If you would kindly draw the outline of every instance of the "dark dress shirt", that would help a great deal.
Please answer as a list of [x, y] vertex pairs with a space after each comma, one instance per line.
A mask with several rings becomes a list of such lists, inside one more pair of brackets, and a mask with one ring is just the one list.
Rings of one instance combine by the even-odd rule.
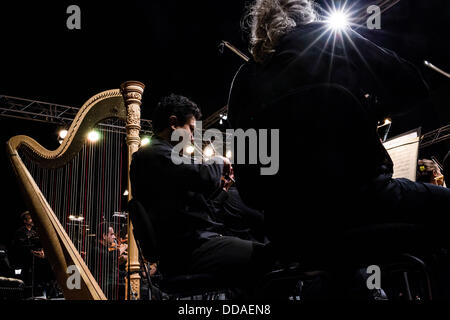
[[150, 145], [142, 148], [134, 154], [130, 171], [133, 197], [142, 203], [150, 216], [156, 233], [156, 240], [158, 244], [161, 266], [166, 271], [185, 268], [184, 263], [189, 263], [191, 252], [209, 239], [226, 233], [222, 224], [215, 219], [208, 197], [220, 187], [220, 180], [223, 169], [223, 164], [216, 163], [194, 164], [176, 164], [172, 161], [171, 156], [173, 147], [170, 143], [155, 136]]

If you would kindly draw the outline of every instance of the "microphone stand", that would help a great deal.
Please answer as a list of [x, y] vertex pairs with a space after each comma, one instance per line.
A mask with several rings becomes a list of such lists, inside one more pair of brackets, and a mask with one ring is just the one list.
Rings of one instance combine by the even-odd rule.
[[31, 279], [31, 300], [34, 300], [34, 284], [35, 262], [35, 257], [33, 253], [32, 256], [32, 262]]

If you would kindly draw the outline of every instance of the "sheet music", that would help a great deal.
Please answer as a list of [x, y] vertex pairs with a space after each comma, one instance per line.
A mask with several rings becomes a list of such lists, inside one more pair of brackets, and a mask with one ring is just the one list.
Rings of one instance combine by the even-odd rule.
[[418, 155], [420, 137], [419, 136], [419, 130], [415, 130], [389, 140], [383, 144], [388, 152], [394, 164], [393, 173], [393, 178], [406, 178], [415, 181], [416, 179], [416, 175]]

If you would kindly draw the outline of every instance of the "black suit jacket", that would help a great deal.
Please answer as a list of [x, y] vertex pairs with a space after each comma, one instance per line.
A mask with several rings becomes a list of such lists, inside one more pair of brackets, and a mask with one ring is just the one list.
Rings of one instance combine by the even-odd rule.
[[142, 148], [133, 155], [130, 171], [133, 197], [142, 203], [150, 216], [156, 233], [156, 239], [160, 254], [161, 263], [166, 265], [165, 271], [169, 271], [174, 267], [183, 268], [182, 264], [187, 263], [193, 250], [201, 245], [205, 240], [225, 232], [222, 224], [215, 219], [207, 197], [220, 187], [220, 180], [224, 164], [215, 163], [203, 164], [183, 164], [177, 165], [172, 162], [171, 156], [173, 147], [170, 143], [155, 136], [150, 145]]
[[[387, 185], [392, 176], [392, 162], [381, 143], [376, 130], [376, 119], [387, 112], [402, 111], [414, 102], [427, 96], [427, 87], [416, 69], [393, 53], [376, 45], [351, 30], [341, 39], [327, 41], [329, 33], [325, 32], [323, 23], [313, 23], [298, 27], [282, 38], [274, 54], [262, 65], [252, 61], [242, 66], [235, 78], [229, 101], [229, 118], [234, 128], [271, 128], [280, 130], [280, 165], [278, 173], [273, 176], [260, 176], [259, 165], [234, 165], [238, 189], [243, 199], [248, 205], [266, 210], [265, 219], [271, 240], [279, 239], [288, 243], [293, 240], [293, 233], [306, 239], [318, 239], [345, 225], [357, 224], [370, 216], [366, 201]], [[376, 98], [378, 104], [369, 104], [363, 96], [367, 93]]]

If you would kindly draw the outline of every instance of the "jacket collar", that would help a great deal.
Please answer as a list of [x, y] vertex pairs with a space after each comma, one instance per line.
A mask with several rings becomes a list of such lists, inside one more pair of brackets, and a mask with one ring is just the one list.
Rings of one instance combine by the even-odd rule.
[[152, 137], [152, 143], [151, 141], [152, 146], [158, 146], [167, 147], [171, 149], [173, 149], [173, 146], [167, 141], [156, 135]]

